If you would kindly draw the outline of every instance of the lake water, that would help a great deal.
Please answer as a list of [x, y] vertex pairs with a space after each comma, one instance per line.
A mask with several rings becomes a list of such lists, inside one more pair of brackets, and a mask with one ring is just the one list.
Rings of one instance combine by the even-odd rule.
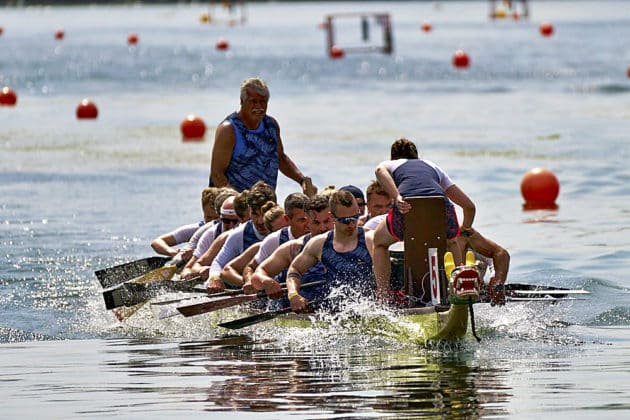
[[[624, 1], [532, 2], [530, 20], [488, 20], [488, 2], [265, 3], [248, 5], [246, 25], [201, 25], [199, 17], [209, 9], [203, 5], [0, 8], [0, 86], [8, 85], [18, 93], [17, 107], [0, 107], [0, 398], [3, 418], [149, 417], [348, 418], [486, 417], [513, 418], [622, 418], [630, 415], [630, 279], [630, 179], [628, 137], [630, 130], [630, 49], [630, 3]], [[104, 307], [94, 270], [152, 255], [149, 242], [161, 233], [201, 218], [199, 195], [206, 183], [214, 129], [224, 116], [238, 108], [239, 82], [250, 76], [263, 76], [272, 90], [268, 113], [279, 119], [286, 151], [317, 186], [354, 184], [364, 189], [373, 178], [375, 165], [388, 157], [390, 143], [401, 135], [416, 140], [422, 155], [443, 167], [477, 204], [476, 228], [511, 251], [510, 281], [590, 290], [586, 299], [555, 304], [514, 303], [500, 309], [476, 304], [476, 322], [481, 344], [469, 337], [459, 344], [433, 346], [402, 342], [338, 328], [279, 329], [268, 323], [230, 335], [215, 329], [216, 315], [158, 321], [147, 308], [121, 326]], [[389, 11], [393, 23], [394, 55], [352, 53], [340, 60], [327, 59], [324, 32], [317, 27], [327, 13]], [[523, 211], [519, 183], [528, 169], [541, 166], [553, 170], [562, 185], [556, 211]], [[189, 113], [201, 116], [209, 127], [205, 143], [182, 143], [178, 125]], [[98, 120], [76, 121], [75, 106], [87, 96], [100, 108]], [[471, 56], [471, 68], [459, 71], [451, 66], [452, 54], [461, 47]], [[552, 21], [556, 33], [547, 39], [537, 31], [540, 21]], [[297, 186], [280, 176], [278, 194], [281, 200]], [[213, 48], [220, 37], [229, 40], [228, 52]], [[126, 45], [128, 33], [140, 36], [136, 47]], [[423, 33], [419, 27], [424, 20], [432, 22], [433, 32]], [[66, 34], [61, 42], [52, 35], [61, 26]], [[226, 310], [219, 317], [232, 320], [238, 313]]]

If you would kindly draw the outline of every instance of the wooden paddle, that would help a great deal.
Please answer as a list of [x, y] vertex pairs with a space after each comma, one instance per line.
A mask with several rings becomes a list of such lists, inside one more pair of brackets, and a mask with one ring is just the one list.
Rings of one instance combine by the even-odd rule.
[[[256, 324], [262, 322], [273, 319], [280, 315], [292, 312], [291, 307], [287, 307], [278, 310], [268, 311], [242, 318], [218, 324], [218, 326], [225, 328], [234, 330], [239, 329]], [[319, 302], [314, 300], [307, 303], [310, 306]]]
[[[195, 305], [200, 303], [201, 298], [205, 298], [201, 303], [203, 304], [207, 303], [209, 298], [215, 298], [232, 297], [241, 295], [245, 295], [243, 289], [231, 289], [225, 291], [213, 294], [209, 294], [205, 293], [205, 296], [201, 294], [197, 297], [189, 298], [174, 299], [165, 301], [153, 302], [151, 304], [154, 315], [157, 319], [164, 319], [176, 316], [183, 315], [178, 309], [178, 305], [185, 310], [194, 306]], [[226, 306], [226, 308], [240, 303], [236, 300], [232, 300], [233, 304]], [[185, 305], [181, 305], [181, 301], [191, 301], [195, 303], [189, 303]]]
[[153, 256], [129, 262], [115, 266], [95, 271], [95, 274], [100, 283], [103, 288], [108, 288], [145, 274], [151, 271], [162, 267], [171, 261], [171, 257], [161, 256]]
[[[186, 317], [198, 315], [242, 304], [258, 299], [268, 297], [264, 290], [254, 294], [244, 294], [240, 296], [232, 296], [224, 298], [214, 299], [208, 301], [177, 307], [177, 310]], [[322, 285], [326, 281], [319, 281], [306, 283], [301, 285], [301, 289]], [[286, 286], [281, 289], [286, 293]], [[210, 297], [214, 297], [212, 294]]]
[[[169, 280], [177, 271], [179, 267], [183, 262], [181, 264], [177, 264], [160, 268], [152, 271], [142, 276], [130, 281], [140, 283], [148, 283], [163, 280]], [[147, 301], [132, 306], [113, 309], [112, 311], [118, 320], [122, 322], [124, 321], [136, 313]]]
[[205, 291], [196, 287], [204, 281], [199, 277], [195, 277], [189, 280], [161, 280], [146, 282], [141, 282], [129, 281], [102, 291], [107, 309], [112, 309], [123, 306], [132, 306], [146, 301], [163, 293], [174, 292], [202, 293]]

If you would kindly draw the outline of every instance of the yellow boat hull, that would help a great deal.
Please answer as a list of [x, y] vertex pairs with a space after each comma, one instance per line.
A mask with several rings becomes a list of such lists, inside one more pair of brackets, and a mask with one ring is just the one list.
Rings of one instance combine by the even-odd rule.
[[[468, 305], [451, 305], [447, 307], [430, 307], [406, 309], [399, 315], [393, 317], [377, 316], [366, 319], [354, 320], [344, 323], [342, 327], [347, 331], [382, 336], [405, 342], [413, 342], [423, 344], [429, 341], [453, 341], [464, 338], [468, 329]], [[305, 328], [312, 327], [325, 327], [330, 326], [327, 322], [305, 314], [298, 315], [294, 314], [289, 314], [277, 318], [275, 322], [276, 326], [281, 327]]]

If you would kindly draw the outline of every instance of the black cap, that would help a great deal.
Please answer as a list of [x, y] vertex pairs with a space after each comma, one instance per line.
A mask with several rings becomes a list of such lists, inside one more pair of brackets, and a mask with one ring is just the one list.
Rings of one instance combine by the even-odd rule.
[[358, 187], [351, 185], [346, 185], [348, 186], [341, 187], [340, 190], [347, 191], [351, 193], [356, 199], [361, 199], [364, 203], [365, 201], [364, 195], [363, 193]]

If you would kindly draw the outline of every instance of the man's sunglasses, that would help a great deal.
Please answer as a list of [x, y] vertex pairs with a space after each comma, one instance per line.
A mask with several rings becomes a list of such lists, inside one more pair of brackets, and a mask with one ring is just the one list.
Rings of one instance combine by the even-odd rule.
[[237, 224], [238, 223], [238, 219], [233, 219], [221, 217], [221, 222], [227, 225], [233, 224]]
[[356, 215], [347, 217], [336, 217], [335, 215], [335, 219], [340, 223], [345, 225], [355, 222], [353, 223], [357, 223], [361, 215], [358, 212]]

